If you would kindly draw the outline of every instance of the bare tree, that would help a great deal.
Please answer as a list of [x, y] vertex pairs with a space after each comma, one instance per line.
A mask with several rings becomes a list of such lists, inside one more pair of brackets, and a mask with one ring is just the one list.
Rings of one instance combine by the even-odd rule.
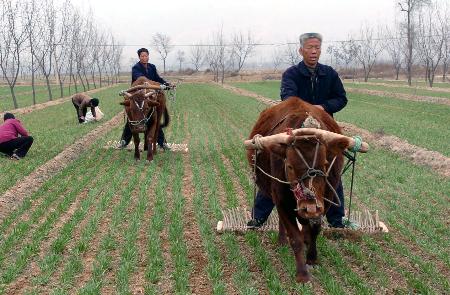
[[179, 72], [181, 72], [182, 68], [182, 64], [185, 60], [185, 52], [181, 50], [178, 50], [177, 53], [177, 60], [179, 63]]
[[34, 51], [35, 55], [34, 55], [38, 63], [40, 69], [45, 78], [49, 97], [49, 101], [53, 99], [50, 81], [50, 76], [53, 69], [54, 53], [56, 41], [55, 39], [56, 25], [56, 11], [53, 4], [53, 0], [44, 0], [43, 5], [42, 17], [39, 23], [39, 29], [42, 33], [40, 44]]
[[234, 34], [232, 38], [232, 53], [237, 63], [237, 72], [240, 72], [243, 67], [245, 62], [247, 58], [251, 56], [254, 51], [255, 47], [255, 40], [251, 31], [248, 31], [246, 36], [241, 32]]
[[56, 10], [59, 16], [59, 20], [57, 29], [55, 33], [56, 34], [55, 41], [56, 39], [55, 48], [53, 55], [55, 64], [54, 69], [56, 75], [60, 90], [60, 97], [62, 98], [64, 95], [64, 83], [67, 76], [63, 73], [69, 71], [69, 57], [71, 54], [71, 40], [72, 36], [71, 31], [71, 25], [74, 9], [72, 5], [69, 0], [67, 0]]
[[362, 66], [364, 73], [364, 81], [367, 82], [371, 71], [376, 61], [377, 56], [379, 55], [382, 50], [382, 48], [379, 36], [374, 37], [373, 29], [365, 25], [361, 29], [358, 39], [358, 42], [350, 42], [350, 44], [354, 46], [353, 49], [356, 58]]
[[271, 59], [272, 59], [272, 63], [274, 71], [275, 73], [283, 62], [283, 54], [279, 48], [275, 48], [272, 52]]
[[206, 55], [204, 48], [205, 47], [200, 44], [196, 44], [191, 48], [190, 57], [190, 61], [194, 67], [196, 72], [198, 72], [200, 68], [203, 64], [205, 60], [204, 56]]
[[399, 75], [402, 63], [403, 50], [402, 52], [403, 43], [401, 39], [401, 35], [397, 24], [393, 30], [391, 30], [388, 28], [385, 29], [386, 33], [385, 36], [387, 37], [384, 41], [384, 46], [392, 62], [394, 68], [396, 79], [397, 80], [399, 79]]
[[36, 103], [36, 97], [35, 76], [37, 69], [37, 65], [35, 59], [35, 48], [40, 38], [41, 31], [37, 27], [38, 20], [40, 17], [40, 6], [36, 5], [36, 0], [28, 0], [23, 3], [22, 11], [23, 15], [22, 17], [23, 21], [23, 26], [25, 30], [27, 38], [28, 48], [30, 52], [30, 57], [31, 61], [30, 66], [31, 79], [32, 93], [32, 97], [33, 105], [37, 104]]
[[449, 69], [450, 57], [450, 13], [449, 8], [450, 7], [446, 6], [440, 9], [442, 14], [441, 21], [441, 32], [442, 36], [447, 36], [447, 38], [444, 38], [443, 48], [442, 65], [442, 82], [445, 82], [447, 77], [447, 73]]
[[419, 35], [416, 41], [420, 58], [425, 66], [425, 75], [429, 86], [432, 88], [436, 71], [443, 57], [443, 50], [444, 40], [448, 37], [441, 34], [445, 22], [439, 12], [439, 9], [435, 6], [430, 6], [430, 9], [419, 14], [418, 29]]
[[18, 105], [14, 90], [21, 67], [21, 54], [24, 49], [24, 44], [27, 39], [26, 31], [22, 28], [19, 2], [14, 3], [10, 0], [1, 0], [0, 23], [1, 30], [0, 37], [0, 67], [9, 87], [13, 102], [14, 108], [18, 108]]
[[339, 45], [331, 46], [328, 47], [327, 52], [333, 56], [335, 57], [335, 61], [337, 65], [342, 64], [344, 68], [344, 69], [348, 70], [355, 59], [356, 53], [355, 51], [356, 47], [355, 41], [350, 37], [350, 41], [342, 42], [339, 43]]
[[152, 44], [153, 48], [157, 51], [160, 56], [160, 58], [163, 62], [163, 68], [164, 74], [166, 71], [166, 61], [168, 54], [172, 51], [173, 47], [171, 44], [171, 38], [167, 35], [161, 33], [157, 33], [153, 36], [152, 40]]
[[400, 7], [400, 11], [406, 13], [406, 27], [407, 43], [406, 66], [407, 73], [408, 85], [411, 86], [412, 71], [413, 55], [413, 47], [414, 39], [413, 41], [414, 31], [414, 22], [413, 13], [421, 6], [430, 2], [429, 0], [402, 0], [398, 2]]
[[301, 61], [299, 53], [299, 45], [295, 43], [290, 43], [288, 42], [284, 52], [285, 62], [286, 63], [293, 66], [297, 64]]

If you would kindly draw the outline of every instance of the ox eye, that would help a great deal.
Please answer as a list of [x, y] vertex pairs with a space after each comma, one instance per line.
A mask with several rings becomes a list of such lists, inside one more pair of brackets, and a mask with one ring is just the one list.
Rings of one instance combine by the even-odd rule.
[[293, 170], [293, 166], [288, 164], [287, 167], [289, 170]]

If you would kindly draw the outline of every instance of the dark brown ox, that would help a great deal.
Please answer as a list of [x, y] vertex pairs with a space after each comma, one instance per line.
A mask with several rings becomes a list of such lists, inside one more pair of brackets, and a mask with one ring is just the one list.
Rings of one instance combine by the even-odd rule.
[[[153, 161], [153, 155], [157, 153], [156, 142], [160, 127], [166, 127], [169, 123], [170, 119], [166, 105], [166, 99], [164, 94], [161, 90], [161, 85], [142, 76], [137, 79], [128, 90], [120, 92], [125, 97], [125, 101], [120, 103], [125, 106], [125, 110], [133, 137], [135, 148], [134, 158], [138, 161], [140, 157], [139, 146], [140, 140], [139, 133], [144, 133], [144, 148], [147, 152], [147, 161]], [[165, 119], [161, 125], [161, 117]]]
[[[279, 215], [279, 243], [286, 244], [288, 238], [296, 259], [296, 277], [298, 282], [308, 282], [311, 278], [305, 264], [312, 265], [318, 264], [316, 244], [316, 240], [321, 228], [321, 219], [332, 202], [337, 203], [338, 198], [335, 192], [343, 165], [343, 150], [355, 146], [355, 139], [343, 136], [338, 125], [330, 115], [314, 106], [301, 100], [297, 97], [290, 97], [284, 101], [263, 111], [256, 123], [250, 135], [250, 139], [245, 141], [248, 160], [253, 168], [254, 162], [253, 158], [255, 150], [258, 150], [256, 166], [256, 182], [260, 190], [272, 198]], [[362, 143], [361, 151], [367, 151], [368, 147], [367, 143]], [[297, 220], [302, 225], [300, 230], [297, 224]], [[303, 252], [306, 246], [306, 260]]]

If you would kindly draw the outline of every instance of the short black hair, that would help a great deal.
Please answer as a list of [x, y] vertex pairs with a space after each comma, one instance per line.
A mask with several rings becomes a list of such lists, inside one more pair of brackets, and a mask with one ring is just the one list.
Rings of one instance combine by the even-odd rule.
[[99, 104], [99, 99], [95, 98], [92, 98], [91, 101], [91, 105], [95, 107], [97, 107]]
[[15, 116], [11, 113], [5, 113], [4, 116], [4, 121], [6, 121], [8, 119], [15, 119]]
[[146, 52], [148, 54], [149, 53], [148, 49], [144, 48], [140, 48], [137, 52], [139, 57], [142, 52]]

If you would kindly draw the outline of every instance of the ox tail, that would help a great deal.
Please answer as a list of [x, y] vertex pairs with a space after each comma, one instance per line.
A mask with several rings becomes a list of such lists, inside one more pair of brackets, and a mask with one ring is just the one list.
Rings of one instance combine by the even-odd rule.
[[161, 124], [161, 128], [164, 128], [168, 126], [170, 122], [170, 118], [167, 108], [164, 108], [163, 122]]

